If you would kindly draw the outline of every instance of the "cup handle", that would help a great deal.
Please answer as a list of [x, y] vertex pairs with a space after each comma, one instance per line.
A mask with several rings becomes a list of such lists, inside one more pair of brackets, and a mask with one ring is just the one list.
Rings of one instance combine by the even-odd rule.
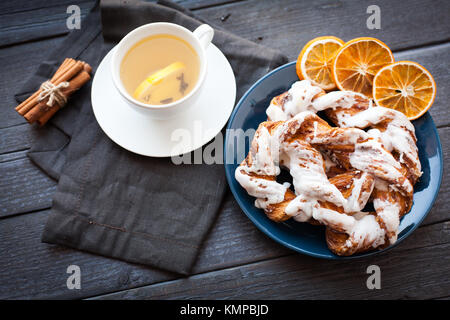
[[199, 40], [201, 44], [204, 49], [207, 49], [212, 40], [214, 35], [214, 31], [210, 26], [206, 24], [203, 24], [196, 28], [193, 33], [195, 37]]

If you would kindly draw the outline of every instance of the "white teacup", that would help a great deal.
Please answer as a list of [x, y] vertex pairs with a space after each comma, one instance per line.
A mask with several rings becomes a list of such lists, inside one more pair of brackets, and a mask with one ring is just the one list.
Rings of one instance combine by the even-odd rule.
[[[167, 119], [180, 114], [188, 110], [191, 106], [195, 104], [201, 90], [202, 85], [206, 76], [207, 62], [205, 51], [211, 42], [214, 34], [213, 28], [206, 24], [201, 25], [193, 32], [179, 25], [165, 22], [158, 22], [144, 25], [135, 29], [129, 33], [118, 43], [113, 54], [111, 62], [111, 72], [114, 84], [121, 95], [128, 104], [137, 111], [157, 119]], [[151, 105], [143, 103], [133, 98], [126, 90], [120, 78], [120, 68], [122, 60], [131, 47], [142, 39], [157, 34], [170, 34], [178, 37], [186, 41], [193, 47], [197, 54], [200, 62], [200, 69], [199, 76], [194, 88], [184, 97], [174, 102], [162, 105]]]

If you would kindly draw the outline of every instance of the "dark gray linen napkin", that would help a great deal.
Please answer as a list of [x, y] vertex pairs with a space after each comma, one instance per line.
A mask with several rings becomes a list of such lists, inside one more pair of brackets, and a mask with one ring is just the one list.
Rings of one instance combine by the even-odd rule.
[[[131, 262], [143, 264], [182, 274], [188, 274], [194, 264], [200, 248], [220, 210], [221, 203], [226, 190], [223, 165], [174, 165], [170, 158], [152, 158], [136, 155], [118, 146], [107, 137], [98, 125], [93, 114], [90, 99], [91, 82], [71, 97], [68, 106], [59, 111], [46, 127], [34, 129], [34, 143], [27, 156], [44, 171], [59, 182], [53, 198], [53, 206], [42, 236], [42, 242], [59, 244]], [[113, 47], [114, 43], [135, 27], [149, 22], [166, 21], [180, 24], [192, 30], [202, 23], [188, 11], [169, 2], [163, 2], [159, 4], [136, 1], [105, 1], [98, 4], [81, 24], [81, 29], [71, 32], [60, 47], [39, 67], [37, 72], [24, 86], [22, 91], [15, 96], [20, 102], [38, 88], [41, 83], [50, 77], [65, 57], [78, 58], [91, 64], [94, 73], [103, 56]], [[281, 54], [230, 34], [217, 28], [213, 43], [221, 49], [230, 61], [236, 77], [239, 96], [259, 77], [274, 67], [286, 62], [286, 58]]]

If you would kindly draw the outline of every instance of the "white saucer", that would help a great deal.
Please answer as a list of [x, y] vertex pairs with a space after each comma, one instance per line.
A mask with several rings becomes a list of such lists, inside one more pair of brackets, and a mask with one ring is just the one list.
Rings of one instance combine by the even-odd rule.
[[[195, 150], [213, 139], [221, 130], [229, 118], [234, 106], [236, 95], [236, 84], [234, 74], [228, 61], [221, 51], [211, 43], [206, 52], [208, 61], [207, 74], [196, 105], [191, 107], [188, 111], [174, 118], [166, 120], [156, 120], [137, 112], [125, 102], [116, 89], [112, 81], [109, 66], [114, 48], [104, 57], [95, 74], [92, 85], [91, 100], [93, 109], [97, 122], [109, 138], [122, 147], [137, 154], [154, 157], [166, 157], [179, 155]], [[191, 137], [186, 138], [186, 134]]]

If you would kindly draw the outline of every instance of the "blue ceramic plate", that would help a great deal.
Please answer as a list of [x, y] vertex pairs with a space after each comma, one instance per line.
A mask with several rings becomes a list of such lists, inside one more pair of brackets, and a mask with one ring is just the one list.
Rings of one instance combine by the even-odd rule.
[[[382, 250], [377, 250], [349, 257], [340, 257], [332, 253], [327, 247], [325, 239], [325, 228], [321, 226], [313, 226], [309, 224], [296, 222], [292, 219], [282, 223], [276, 223], [267, 218], [263, 211], [254, 206], [255, 199], [247, 194], [235, 179], [234, 174], [236, 168], [246, 155], [249, 149], [249, 143], [245, 143], [245, 153], [236, 149], [236, 139], [230, 130], [227, 130], [224, 149], [224, 156], [227, 160], [225, 166], [227, 179], [233, 194], [243, 211], [260, 230], [273, 239], [289, 248], [302, 253], [317, 257], [331, 259], [347, 259], [372, 255], [390, 249], [410, 235], [420, 224], [429, 212], [437, 196], [441, 182], [443, 167], [443, 159], [441, 147], [437, 130], [430, 115], [427, 113], [419, 119], [413, 122], [418, 140], [419, 155], [422, 167], [423, 174], [414, 188], [414, 203], [411, 210], [401, 221], [399, 229], [399, 236], [396, 244]], [[276, 69], [258, 80], [245, 94], [239, 102], [231, 116], [227, 129], [252, 129], [256, 129], [261, 122], [266, 120], [265, 111], [272, 98], [288, 90], [293, 83], [298, 80], [295, 69], [295, 62], [291, 62]]]

